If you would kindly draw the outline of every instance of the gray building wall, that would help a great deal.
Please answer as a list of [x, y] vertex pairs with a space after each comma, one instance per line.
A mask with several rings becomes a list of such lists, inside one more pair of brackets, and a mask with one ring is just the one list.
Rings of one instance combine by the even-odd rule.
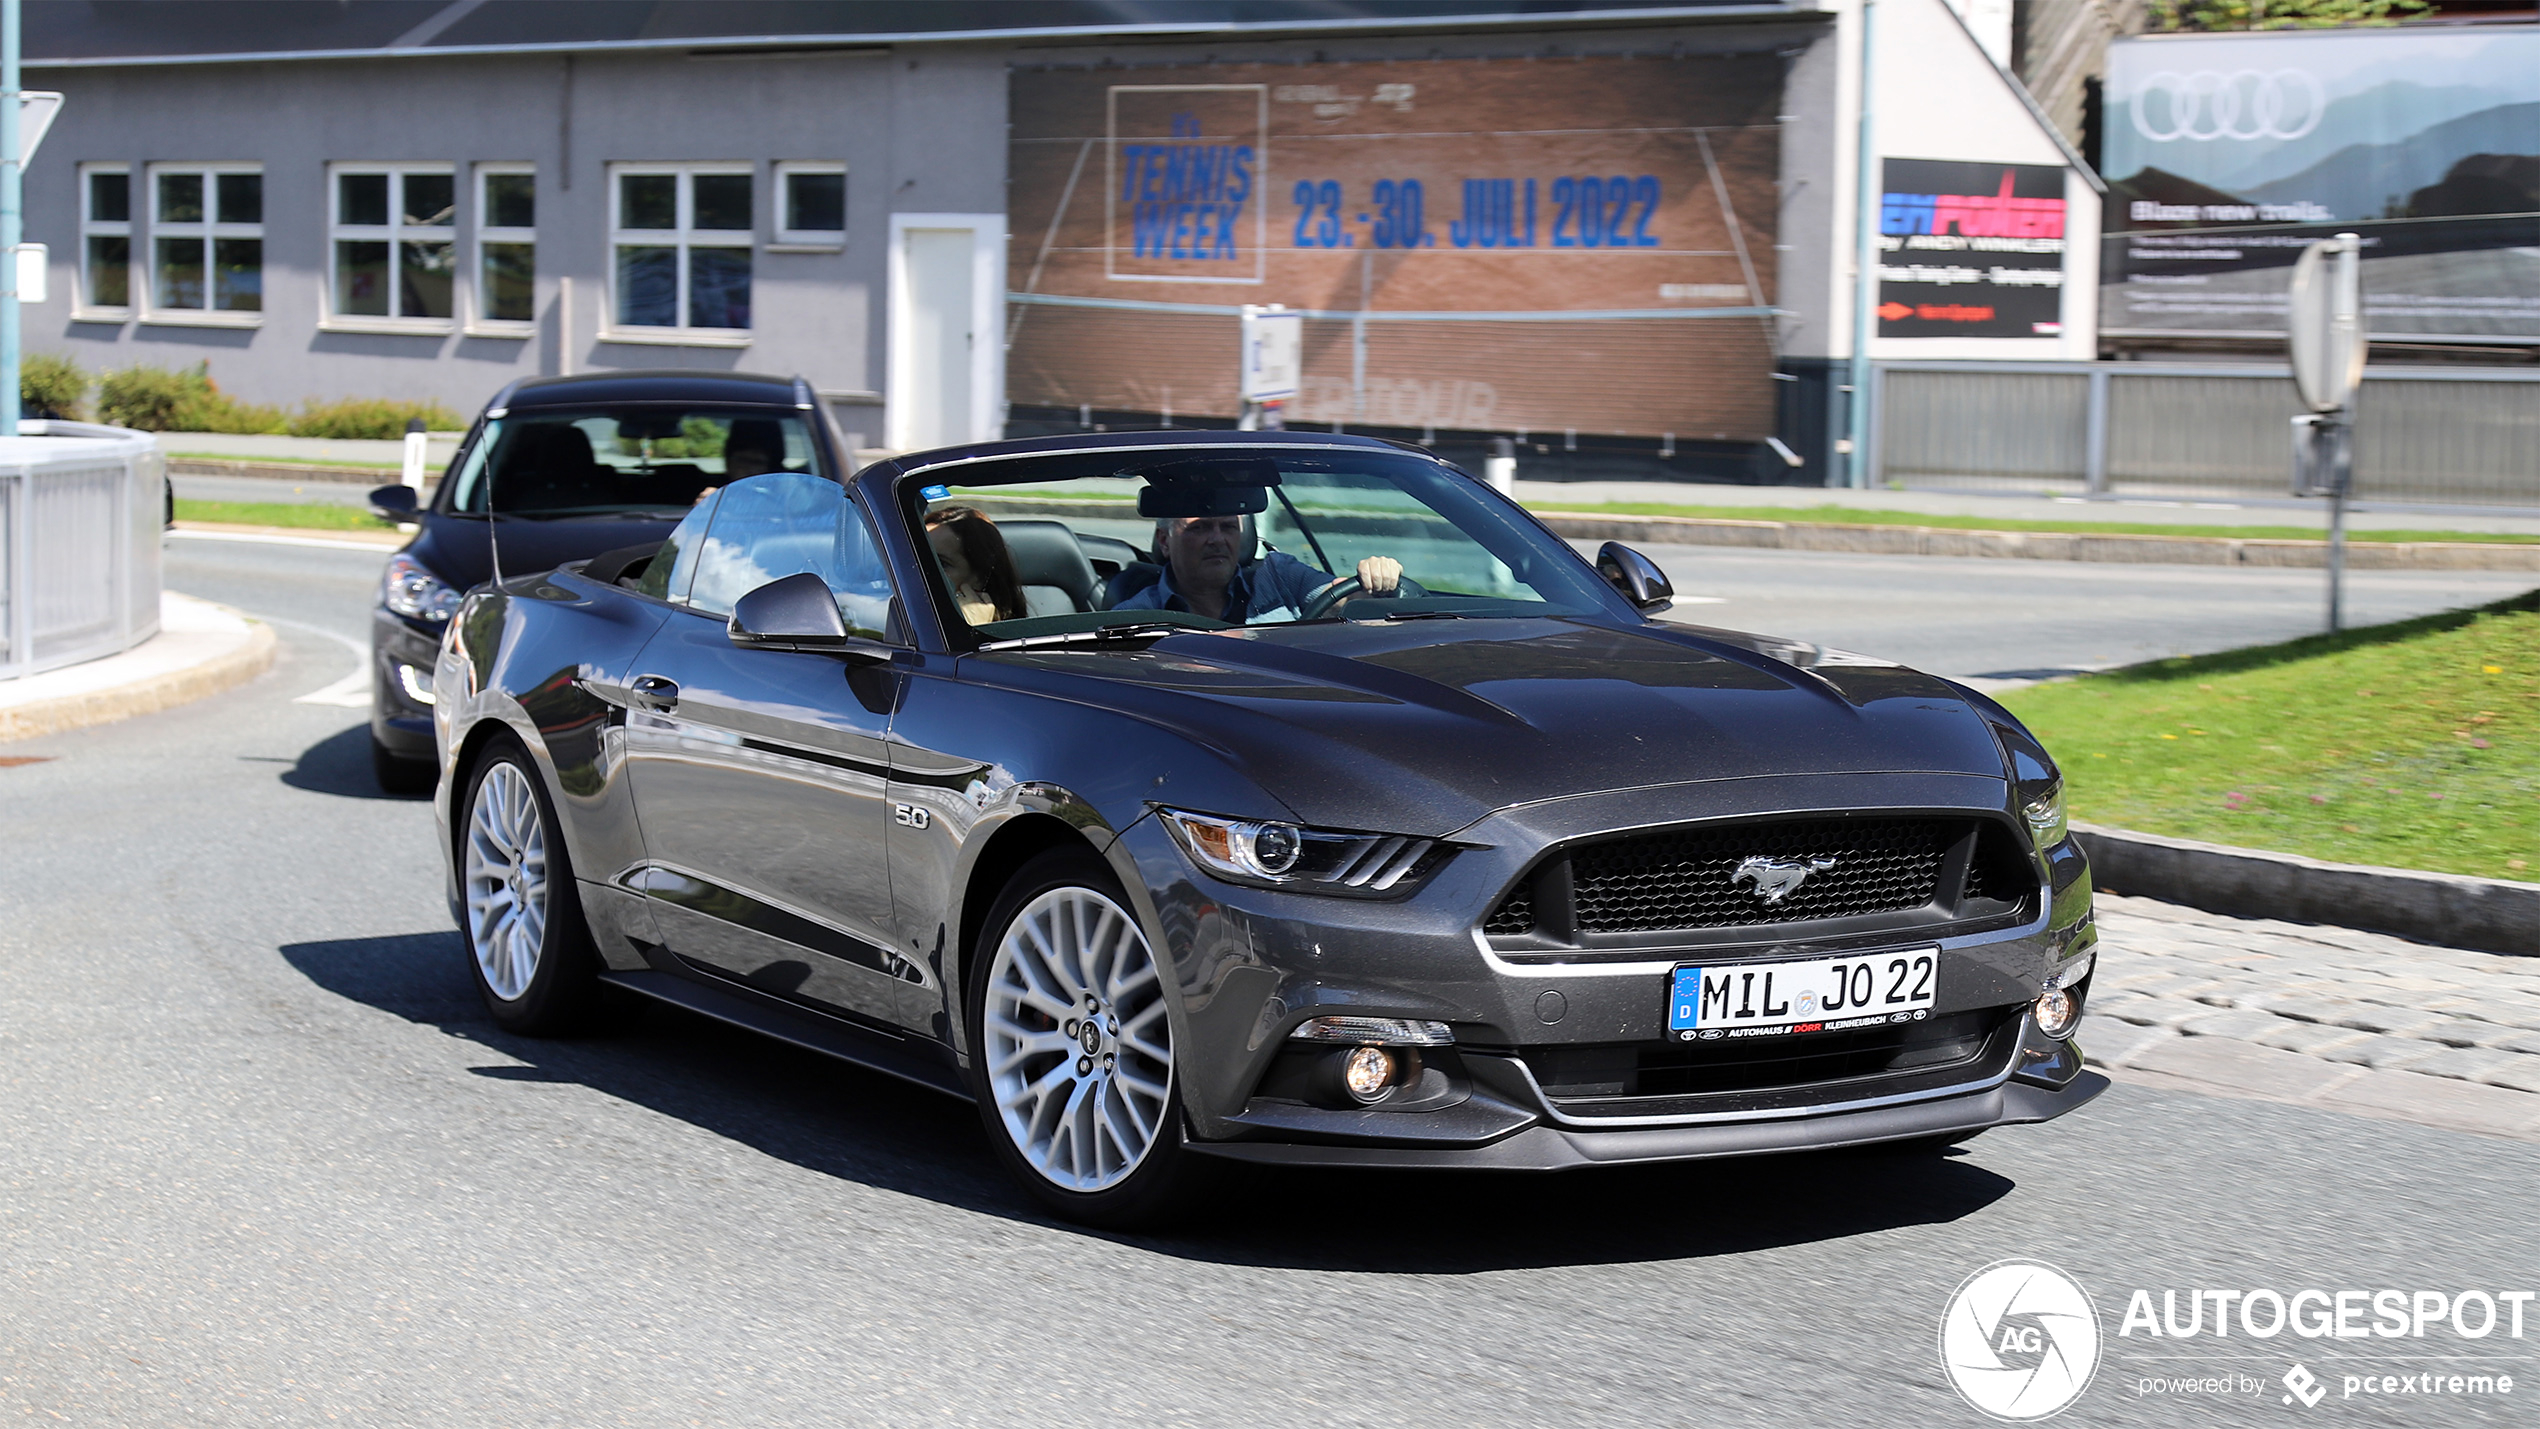
[[[347, 396], [435, 398], [466, 415], [513, 377], [617, 368], [676, 367], [800, 374], [841, 401], [841, 425], [879, 441], [883, 379], [888, 216], [893, 211], [1000, 212], [1004, 206], [1006, 85], [1002, 52], [947, 45], [918, 51], [818, 51], [784, 55], [523, 55], [33, 70], [30, 83], [62, 89], [67, 103], [25, 180], [28, 237], [52, 248], [51, 300], [26, 312], [27, 350], [68, 355], [92, 371], [142, 364], [177, 368], [205, 361], [225, 390], [247, 401], [282, 403]], [[525, 338], [329, 331], [326, 282], [329, 163], [449, 162], [459, 175], [460, 312], [475, 271], [473, 164], [534, 161], [538, 172], [537, 334]], [[148, 281], [148, 164], [252, 160], [264, 167], [264, 301], [257, 328], [73, 320], [79, 256], [79, 166], [100, 160], [132, 165], [135, 299]], [[608, 165], [623, 162], [747, 160], [754, 164], [757, 220], [750, 337], [746, 345], [603, 340], [608, 284]], [[838, 252], [773, 252], [776, 162], [843, 161], [847, 168], [847, 241]]]
[[[53, 249], [52, 301], [27, 310], [27, 349], [69, 355], [92, 371], [137, 364], [178, 367], [206, 361], [223, 388], [248, 401], [284, 404], [344, 396], [433, 398], [466, 415], [515, 376], [659, 366], [801, 374], [832, 398], [842, 427], [866, 444], [884, 439], [889, 218], [893, 212], [1005, 212], [1009, 64], [1136, 68], [1220, 61], [1334, 61], [1547, 55], [1778, 52], [1790, 63], [1776, 285], [1785, 354], [1827, 351], [1829, 209], [1834, 168], [1831, 30], [1819, 17], [1784, 20], [1388, 34], [1181, 43], [903, 44], [892, 49], [435, 56], [29, 70], [29, 85], [62, 89], [68, 102], [26, 179], [27, 236]], [[537, 334], [528, 338], [331, 331], [326, 323], [329, 163], [449, 162], [458, 172], [461, 284], [475, 274], [473, 163], [530, 161], [539, 167]], [[136, 297], [148, 278], [146, 167], [153, 162], [260, 161], [265, 171], [265, 297], [256, 329], [71, 319], [79, 256], [77, 172], [90, 160], [132, 165]], [[759, 226], [753, 260], [753, 330], [746, 346], [603, 340], [609, 266], [607, 173], [612, 162], [739, 161], [754, 163]], [[837, 253], [773, 252], [776, 162], [843, 161], [848, 168], [847, 242]]]

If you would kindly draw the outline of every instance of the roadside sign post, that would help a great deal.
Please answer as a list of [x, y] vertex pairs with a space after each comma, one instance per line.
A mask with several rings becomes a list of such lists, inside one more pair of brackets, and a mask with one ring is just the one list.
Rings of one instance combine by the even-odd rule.
[[1301, 314], [1276, 304], [1267, 306], [1245, 305], [1241, 311], [1240, 397], [1242, 404], [1241, 430], [1281, 429], [1284, 425], [1281, 404], [1297, 395], [1301, 384]]
[[2345, 508], [2351, 492], [2353, 436], [2352, 413], [2367, 351], [2360, 287], [2360, 239], [2351, 232], [2309, 244], [2294, 266], [2289, 296], [2288, 347], [2297, 391], [2309, 412], [2293, 418], [2293, 495], [2325, 497], [2329, 502], [2327, 623], [2331, 633], [2341, 630]]
[[406, 487], [419, 491], [426, 468], [429, 438], [423, 418], [409, 418], [403, 440], [401, 480]]

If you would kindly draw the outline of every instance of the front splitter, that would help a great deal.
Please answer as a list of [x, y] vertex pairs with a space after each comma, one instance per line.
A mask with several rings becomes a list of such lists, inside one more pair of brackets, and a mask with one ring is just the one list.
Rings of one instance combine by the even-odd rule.
[[1189, 1142], [1190, 1151], [1247, 1162], [1300, 1166], [1531, 1171], [1559, 1171], [1586, 1167], [1724, 1158], [1829, 1149], [1970, 1133], [1992, 1127], [2048, 1121], [2091, 1101], [2111, 1084], [2106, 1076], [2086, 1070], [2058, 1089], [2012, 1080], [1977, 1093], [1805, 1118], [1585, 1132], [1541, 1123], [1484, 1146], [1453, 1148], [1248, 1142]]

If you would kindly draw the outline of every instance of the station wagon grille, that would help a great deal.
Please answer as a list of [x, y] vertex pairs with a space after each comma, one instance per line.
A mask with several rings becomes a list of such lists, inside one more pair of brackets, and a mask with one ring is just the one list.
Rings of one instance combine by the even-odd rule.
[[[1509, 893], [1484, 921], [1485, 933], [1504, 938], [1540, 931], [1557, 936], [1752, 927], [1902, 913], [1986, 902], [2018, 903], [2027, 896], [2027, 868], [2004, 831], [1965, 817], [1815, 818], [1701, 826], [1632, 835], [1576, 845]], [[1757, 873], [1797, 866], [1805, 874], [1775, 897]], [[1961, 850], [1974, 833], [1982, 833], [1981, 848]]]

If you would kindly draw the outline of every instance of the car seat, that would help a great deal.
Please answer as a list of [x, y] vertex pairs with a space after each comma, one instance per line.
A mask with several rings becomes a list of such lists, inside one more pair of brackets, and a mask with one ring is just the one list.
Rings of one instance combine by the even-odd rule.
[[1089, 611], [1095, 609], [1097, 576], [1071, 528], [1057, 520], [1008, 520], [997, 523], [1017, 582], [1025, 597], [1029, 616]]
[[614, 473], [598, 465], [588, 437], [581, 429], [560, 421], [527, 424], [514, 430], [502, 444], [497, 460], [492, 493], [499, 510], [514, 512], [555, 511], [609, 504], [613, 497]]

